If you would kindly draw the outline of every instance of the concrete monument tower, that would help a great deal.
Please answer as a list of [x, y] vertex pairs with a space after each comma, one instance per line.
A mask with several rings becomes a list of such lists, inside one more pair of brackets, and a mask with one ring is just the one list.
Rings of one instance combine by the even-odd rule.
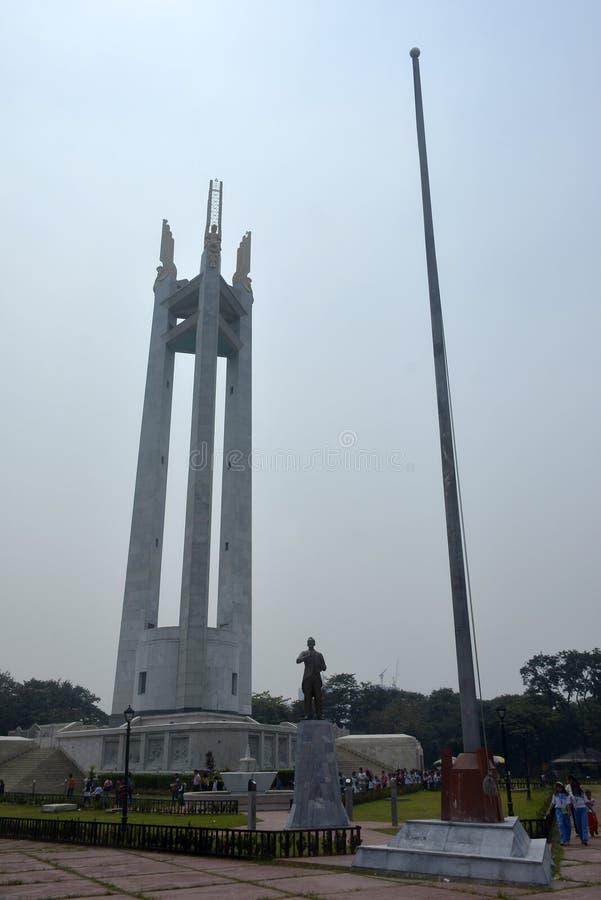
[[[178, 280], [174, 257], [174, 241], [167, 220], [163, 220], [160, 256], [161, 263], [154, 285], [154, 305], [125, 588], [112, 709], [114, 720], [122, 721], [122, 712], [129, 704], [142, 715], [206, 711], [250, 715], [251, 708], [251, 437], [252, 295], [250, 274], [250, 231], [244, 235], [238, 251], [237, 267], [230, 286], [221, 275], [222, 182], [210, 182], [200, 274], [190, 280]], [[159, 599], [175, 352], [195, 355], [185, 533], [179, 625], [158, 628]], [[208, 626], [209, 575], [217, 367], [217, 357], [227, 357], [218, 592], [217, 627]]]

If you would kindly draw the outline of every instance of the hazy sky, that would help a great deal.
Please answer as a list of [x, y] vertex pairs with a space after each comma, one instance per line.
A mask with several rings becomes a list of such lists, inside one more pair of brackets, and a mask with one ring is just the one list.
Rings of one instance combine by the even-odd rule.
[[[601, 642], [600, 577], [599, 281], [601, 118], [601, 5], [597, 2], [459, 2], [318, 0], [22, 2], [2, 6], [2, 355], [1, 523], [2, 649], [0, 666], [19, 679], [65, 677], [93, 689], [110, 706], [124, 581], [161, 219], [172, 224], [179, 277], [193, 277], [199, 269], [208, 180], [224, 179], [223, 275], [230, 280], [239, 238], [252, 228], [254, 307], [254, 689], [295, 697], [300, 679], [294, 657], [313, 633], [332, 673], [354, 672], [360, 680], [382, 681], [420, 692], [457, 685], [409, 48], [419, 45], [437, 247], [484, 697], [523, 690], [518, 668], [535, 652], [593, 648]], [[178, 356], [160, 623], [177, 622], [189, 434], [191, 358]]]

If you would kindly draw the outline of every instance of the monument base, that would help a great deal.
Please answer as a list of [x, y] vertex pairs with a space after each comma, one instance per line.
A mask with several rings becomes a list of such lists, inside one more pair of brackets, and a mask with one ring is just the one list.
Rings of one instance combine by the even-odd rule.
[[508, 817], [501, 823], [452, 822], [437, 820], [409, 820], [388, 845], [360, 846], [354, 858], [352, 867], [378, 872], [399, 873], [408, 875], [441, 876], [472, 880], [511, 883], [547, 885], [552, 884], [550, 848], [544, 839], [530, 839], [517, 817]]
[[[151, 716], [139, 715], [132, 721], [129, 764], [132, 772], [156, 772], [189, 773], [194, 769], [203, 769], [207, 750], [212, 750], [218, 769], [239, 770], [241, 759], [250, 745], [257, 769], [275, 771], [289, 768], [294, 757], [296, 726], [289, 723], [278, 725], [264, 725], [247, 716], [205, 712], [184, 714], [178, 713]], [[124, 765], [126, 726], [112, 727], [92, 727], [73, 723], [57, 731], [54, 739], [57, 746], [85, 772], [91, 765], [99, 772], [122, 772]], [[249, 775], [243, 784], [246, 790]]]
[[331, 723], [323, 720], [304, 720], [299, 724], [297, 733], [294, 799], [285, 827], [289, 829], [294, 828], [332, 828], [349, 826], [351, 823], [342, 802], [335, 748], [335, 733]]

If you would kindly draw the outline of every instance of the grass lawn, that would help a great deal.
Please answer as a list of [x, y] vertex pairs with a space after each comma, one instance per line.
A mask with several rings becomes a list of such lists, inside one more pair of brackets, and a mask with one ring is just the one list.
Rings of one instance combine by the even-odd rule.
[[[174, 815], [129, 812], [127, 820], [133, 824], [156, 824], [204, 827], [235, 827], [246, 826], [247, 814], [221, 815], [205, 815], [186, 813]], [[42, 813], [39, 805], [0, 803], [0, 816], [32, 818], [72, 818], [87, 821], [120, 822], [120, 811], [111, 812], [94, 809], [86, 809], [60, 814]], [[410, 819], [440, 818], [441, 792], [424, 790], [415, 793], [399, 796], [397, 804], [399, 823]], [[383, 799], [355, 805], [353, 817], [355, 823], [368, 822], [381, 822], [384, 827], [390, 827], [391, 817], [391, 800]], [[527, 800], [525, 791], [513, 792], [514, 810], [516, 815], [526, 818], [538, 818], [544, 804], [548, 803], [550, 793], [549, 789], [532, 788], [532, 800]], [[503, 807], [506, 813], [505, 791], [501, 788]], [[258, 823], [261, 828], [260, 811]]]
[[[439, 791], [424, 791], [399, 796], [397, 804], [399, 823], [410, 819], [417, 819], [440, 818], [441, 802], [441, 795]], [[551, 791], [548, 789], [532, 788], [532, 799], [528, 802], [525, 790], [512, 793], [515, 814], [524, 818], [539, 818], [542, 806], [549, 801]], [[391, 807], [390, 800], [384, 799], [355, 805], [353, 813], [354, 821], [359, 824], [363, 821], [369, 822], [391, 823]], [[507, 815], [505, 791], [501, 788], [503, 810]]]
[[[132, 824], [174, 825], [182, 826], [213, 827], [231, 828], [246, 825], [247, 821], [247, 814], [221, 815], [210, 815], [190, 814], [166, 815], [131, 812], [128, 816], [128, 822]], [[121, 820], [121, 811], [112, 812], [93, 809], [81, 809], [77, 811], [62, 813], [42, 813], [39, 805], [32, 805], [5, 803], [0, 803], [0, 816], [4, 817], [80, 819], [86, 821], [111, 822], [115, 823]]]

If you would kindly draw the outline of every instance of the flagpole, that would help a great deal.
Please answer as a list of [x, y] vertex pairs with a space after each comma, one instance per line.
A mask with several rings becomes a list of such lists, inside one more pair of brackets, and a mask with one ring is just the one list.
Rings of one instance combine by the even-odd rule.
[[420, 50], [414, 47], [410, 52], [413, 66], [417, 135], [420, 165], [425, 241], [438, 412], [447, 537], [450, 572], [464, 752], [477, 750], [481, 744], [468, 605], [455, 456], [451, 418], [450, 401], [444, 333], [434, 235], [426, 147], [419, 63]]

